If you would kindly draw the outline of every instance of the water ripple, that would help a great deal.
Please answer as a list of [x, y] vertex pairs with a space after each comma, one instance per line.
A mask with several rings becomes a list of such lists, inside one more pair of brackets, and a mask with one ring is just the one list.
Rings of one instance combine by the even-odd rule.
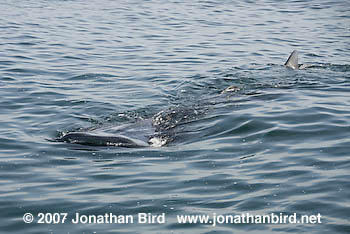
[[[9, 233], [89, 233], [166, 233], [170, 232], [191, 233], [230, 233], [234, 232], [267, 233], [295, 232], [316, 233], [349, 233], [349, 151], [350, 101], [349, 90], [350, 72], [348, 40], [349, 36], [349, 5], [347, 1], [223, 1], [80, 1], [30, 1], [2, 1], [0, 46], [0, 139], [1, 229]], [[85, 147], [51, 141], [61, 134], [72, 131], [108, 131], [121, 125], [150, 119], [155, 115], [164, 117], [159, 127], [170, 140], [167, 146], [126, 149], [115, 147]], [[136, 216], [139, 212], [166, 213], [167, 224], [84, 225], [62, 224], [28, 225], [20, 221], [27, 211], [35, 214], [61, 212], [91, 214], [113, 213]], [[178, 224], [175, 215], [188, 214], [239, 214], [248, 212], [254, 214], [278, 213], [303, 215], [322, 214], [322, 224], [225, 224], [214, 226], [206, 224]], [[299, 62], [308, 67], [303, 70], [286, 69], [283, 64], [293, 49], [299, 49]]]

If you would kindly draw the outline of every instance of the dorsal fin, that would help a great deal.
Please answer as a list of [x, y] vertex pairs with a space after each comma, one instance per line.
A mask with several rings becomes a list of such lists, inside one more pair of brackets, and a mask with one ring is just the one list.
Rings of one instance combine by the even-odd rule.
[[294, 69], [298, 69], [298, 51], [296, 50], [294, 50], [290, 55], [288, 59], [284, 65], [290, 68]]

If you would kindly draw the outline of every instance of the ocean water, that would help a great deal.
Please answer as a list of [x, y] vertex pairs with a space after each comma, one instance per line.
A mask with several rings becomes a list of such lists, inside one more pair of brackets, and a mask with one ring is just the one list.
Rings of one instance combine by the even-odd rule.
[[[0, 233], [264, 233], [350, 233], [350, 221], [350, 6], [348, 1], [276, 1], [272, 0], [252, 1], [118, 0], [89, 1], [73, 0], [62, 1], [32, 0], [20, 1], [0, 0], [0, 219]], [[125, 124], [137, 125], [159, 114], [164, 115], [167, 140], [164, 146], [134, 148], [87, 146], [54, 141], [57, 137], [68, 132], [112, 129]], [[214, 223], [214, 215], [224, 217], [247, 214], [256, 215], [320, 215], [320, 223]], [[122, 218], [129, 215], [135, 218], [133, 223], [72, 223], [76, 213], [83, 215], [103, 215], [112, 213]], [[282, 66], [294, 49], [299, 50], [299, 62], [310, 66], [302, 70], [293, 70]], [[180, 215], [206, 215], [211, 218], [209, 222], [183, 224], [177, 220]], [[136, 218], [142, 213], [165, 216], [165, 222], [143, 223]], [[230, 86], [236, 87], [232, 93], [223, 91]], [[35, 219], [29, 224], [30, 218], [26, 213], [31, 213]]]

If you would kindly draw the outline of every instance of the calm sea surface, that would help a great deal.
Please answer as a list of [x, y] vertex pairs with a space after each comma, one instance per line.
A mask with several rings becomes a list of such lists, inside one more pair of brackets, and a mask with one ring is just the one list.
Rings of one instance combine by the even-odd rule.
[[[111, 0], [93, 1], [0, 0], [0, 233], [58, 233], [339, 233], [350, 233], [350, 3], [346, 0], [322, 1], [209, 1]], [[130, 149], [114, 147], [84, 147], [53, 140], [59, 136], [70, 131], [93, 129], [105, 129], [149, 119], [160, 111], [167, 116], [172, 129], [166, 133], [170, 140], [165, 146]], [[254, 224], [220, 223], [213, 225], [213, 213], [217, 216], [226, 217], [243, 214], [268, 215], [321, 215], [320, 223]], [[128, 215], [134, 217], [134, 222], [128, 224], [116, 223], [72, 223], [76, 213], [96, 216], [112, 213], [122, 218]], [[311, 65], [305, 70], [289, 70], [282, 65], [294, 49], [299, 50], [299, 62]], [[179, 215], [207, 215], [212, 219], [206, 223], [181, 224], [177, 219]], [[137, 218], [140, 213], [165, 216], [165, 223], [139, 223]], [[22, 220], [25, 213], [32, 213], [35, 221], [27, 224]], [[223, 92], [228, 86], [236, 86], [235, 92]], [[67, 218], [63, 224], [63, 214], [55, 217], [54, 213], [67, 213]], [[40, 224], [40, 213], [46, 214]]]

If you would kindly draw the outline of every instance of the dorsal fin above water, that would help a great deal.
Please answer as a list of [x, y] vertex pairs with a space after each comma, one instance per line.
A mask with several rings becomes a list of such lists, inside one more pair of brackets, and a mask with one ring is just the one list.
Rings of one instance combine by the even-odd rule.
[[298, 51], [296, 50], [294, 50], [290, 55], [288, 59], [284, 65], [287, 67], [294, 69], [298, 69]]

